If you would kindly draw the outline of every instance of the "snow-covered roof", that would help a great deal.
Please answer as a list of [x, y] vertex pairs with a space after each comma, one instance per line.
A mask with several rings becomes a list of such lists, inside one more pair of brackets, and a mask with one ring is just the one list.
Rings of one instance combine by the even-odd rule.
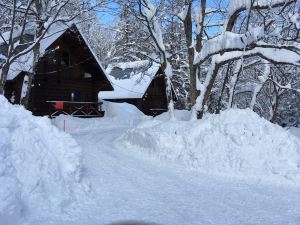
[[[8, 75], [7, 80], [12, 80], [17, 76], [23, 71], [26, 71], [31, 72], [32, 70], [32, 64], [33, 58], [32, 54], [29, 53], [20, 57], [15, 61], [11, 64]], [[0, 71], [1, 73], [1, 69]]]
[[106, 72], [110, 79], [112, 85], [115, 91], [102, 91], [98, 94], [99, 99], [133, 99], [142, 98], [150, 84], [153, 79], [157, 73], [160, 67], [160, 65], [156, 63], [150, 62], [146, 60], [141, 61], [127, 62], [122, 63], [118, 63], [112, 64], [107, 67]]
[[[7, 42], [8, 42], [10, 36], [10, 32], [8, 31], [3, 33], [2, 34], [0, 40], [0, 45], [5, 44]], [[18, 37], [21, 33], [21, 30], [19, 29], [15, 29], [15, 31], [13, 33], [13, 38], [14, 38]]]
[[[91, 47], [90, 46], [86, 38], [79, 28], [76, 24], [67, 25], [65, 24], [60, 23], [58, 24], [52, 25], [51, 27], [43, 39], [41, 40], [40, 45], [40, 52], [42, 56], [50, 46], [60, 37], [72, 26], [75, 26], [83, 39], [85, 43], [91, 52], [93, 56], [102, 70], [109, 81], [110, 81], [101, 63]], [[32, 51], [27, 54], [20, 57], [13, 63], [11, 64], [8, 76], [8, 80], [11, 80], [15, 78], [20, 72], [24, 71], [31, 72], [32, 70], [33, 52], [32, 54]]]
[[[24, 35], [34, 35], [35, 31], [34, 26], [35, 28], [35, 23], [30, 22], [26, 24], [26, 28], [23, 32]], [[1, 34], [0, 42], [0, 46], [6, 44], [9, 40], [11, 32], [10, 31], [6, 31]], [[22, 27], [17, 25], [18, 26], [15, 26], [13, 31], [12, 34], [12, 38], [14, 39], [20, 37], [22, 31]], [[9, 26], [8, 26], [9, 28], [11, 27]]]
[[[32, 54], [32, 51], [20, 57], [11, 64], [10, 67], [7, 80], [11, 80], [15, 78], [18, 74], [23, 71], [32, 72], [33, 52]], [[63, 24], [56, 25], [51, 27], [43, 39], [41, 40], [40, 45], [40, 50], [41, 54], [44, 54], [47, 48], [65, 32], [69, 27]]]

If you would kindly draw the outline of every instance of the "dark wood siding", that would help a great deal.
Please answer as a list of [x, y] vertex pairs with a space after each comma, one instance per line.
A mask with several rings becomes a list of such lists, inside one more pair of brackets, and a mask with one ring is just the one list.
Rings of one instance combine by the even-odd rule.
[[146, 92], [144, 95], [142, 103], [143, 110], [146, 114], [150, 114], [153, 112], [158, 113], [159, 111], [163, 112], [168, 110], [168, 105], [166, 95], [166, 88], [164, 78], [164, 76], [160, 74], [157, 74], [155, 78], [153, 79]]
[[[48, 115], [49, 111], [49, 106], [47, 102], [55, 100], [60, 101], [71, 101], [98, 102], [98, 92], [101, 90], [109, 91], [113, 89], [106, 77], [102, 69], [98, 63], [76, 28], [73, 27], [68, 30], [47, 49], [45, 54], [39, 60], [33, 82], [33, 86], [30, 92], [29, 108], [33, 113], [35, 115]], [[6, 97], [10, 99], [13, 91], [16, 91], [17, 97], [19, 100], [20, 96], [24, 77], [21, 73], [17, 78], [12, 81], [7, 82], [6, 89]]]

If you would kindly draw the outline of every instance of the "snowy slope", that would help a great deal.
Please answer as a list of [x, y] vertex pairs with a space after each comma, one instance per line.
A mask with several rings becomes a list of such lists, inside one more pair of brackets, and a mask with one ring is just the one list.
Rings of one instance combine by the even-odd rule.
[[106, 101], [103, 101], [103, 109], [105, 112], [105, 117], [116, 117], [124, 120], [129, 119], [133, 119], [135, 120], [140, 119], [144, 117], [147, 118], [151, 118], [147, 116], [146, 116], [135, 106], [131, 104], [125, 103], [114, 103]]
[[289, 130], [292, 134], [300, 138], [300, 128], [293, 127], [292, 126]]
[[[51, 122], [62, 130], [65, 122], [65, 129], [71, 136], [52, 126], [47, 118], [35, 118], [19, 107], [9, 105], [1, 98], [0, 122], [0, 224], [33, 225], [94, 225], [129, 224], [121, 221], [141, 221], [145, 224], [174, 225], [236, 225], [240, 224], [265, 225], [299, 224], [300, 201], [300, 191], [298, 186], [281, 186], [270, 183], [255, 182], [251, 179], [243, 180], [213, 176], [181, 166], [178, 162], [158, 160], [141, 149], [137, 152], [127, 148], [118, 141], [123, 135], [136, 130], [151, 129], [163, 124], [170, 125], [169, 129], [177, 128], [165, 119], [169, 117], [163, 114], [155, 119], [144, 116], [133, 106], [127, 104], [105, 103], [107, 113], [105, 118], [84, 119], [61, 116]], [[176, 111], [178, 125], [189, 124], [191, 130], [196, 129], [188, 119], [188, 111]], [[215, 127], [221, 120], [214, 118], [206, 118]], [[235, 118], [227, 121], [229, 135], [230, 122], [235, 124]], [[177, 138], [168, 143], [174, 146], [178, 145]], [[275, 134], [283, 131], [278, 127], [274, 127]], [[160, 133], [165, 135], [165, 128], [161, 127]], [[135, 136], [136, 142], [143, 139], [139, 136]], [[249, 115], [243, 124], [252, 119]], [[256, 120], [256, 126], [263, 123]]]
[[200, 121], [165, 121], [158, 119], [142, 122], [136, 127], [126, 132], [122, 137], [119, 144], [125, 146], [129, 149], [135, 149], [143, 152], [151, 156], [178, 162], [192, 168], [196, 168], [203, 172], [210, 174], [224, 175], [230, 177], [239, 177], [255, 180], [270, 181], [278, 183], [288, 183], [300, 185], [300, 140], [282, 128], [267, 121], [260, 117], [251, 110], [243, 110], [234, 109], [223, 112], [219, 115], [209, 115]]
[[[85, 174], [91, 183], [91, 190], [94, 202], [87, 204], [82, 204], [77, 208], [68, 212], [69, 216], [62, 217], [58, 220], [49, 219], [47, 225], [58, 225], [81, 224], [94, 225], [129, 224], [121, 221], [141, 221], [145, 223], [132, 223], [140, 225], [150, 223], [161, 225], [245, 225], [279, 225], [286, 224], [299, 225], [300, 199], [300, 191], [298, 187], [288, 186], [275, 186], [270, 183], [266, 184], [249, 179], [245, 180], [231, 179], [204, 174], [196, 170], [191, 170], [176, 163], [151, 157], [143, 151], [136, 152], [115, 141], [126, 132], [137, 129], [138, 124], [144, 124], [166, 123], [168, 116], [162, 115], [154, 120], [148, 117], [140, 117], [138, 112], [126, 104], [114, 104], [110, 107], [115, 109], [113, 114], [108, 113], [107, 117], [98, 119], [84, 119], [64, 117], [68, 130], [83, 148], [83, 162], [86, 169]], [[176, 112], [177, 119], [187, 120], [188, 116], [186, 111]], [[57, 118], [55, 122], [57, 126], [62, 127], [62, 118]], [[136, 141], [141, 136], [135, 136]], [[175, 139], [171, 143], [176, 144]]]
[[69, 207], [76, 202], [76, 197], [83, 193], [81, 179], [81, 149], [71, 136], [59, 130], [53, 126], [48, 118], [35, 117], [28, 111], [19, 106], [12, 106], [1, 94], [0, 96], [0, 183], [0, 224], [6, 225], [13, 224], [19, 225], [24, 218], [31, 214], [36, 215], [49, 215], [56, 214]]

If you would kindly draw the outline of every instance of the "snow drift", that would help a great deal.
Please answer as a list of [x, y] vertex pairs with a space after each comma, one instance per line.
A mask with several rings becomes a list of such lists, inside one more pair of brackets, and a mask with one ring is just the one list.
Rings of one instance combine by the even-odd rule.
[[137, 107], [131, 104], [125, 103], [115, 103], [107, 101], [103, 101], [103, 109], [105, 112], [105, 116], [102, 118], [88, 118], [90, 119], [72, 117], [68, 115], [60, 115], [54, 119], [52, 119], [52, 123], [59, 129], [64, 130], [68, 133], [72, 133], [81, 130], [91, 131], [92, 130], [99, 129], [99, 126], [103, 126], [113, 128], [121, 126], [121, 125], [126, 127], [130, 126], [134, 126], [144, 119], [148, 119], [153, 117], [145, 116]]
[[292, 135], [288, 131], [261, 118], [255, 113], [250, 110], [231, 109], [218, 115], [207, 115], [204, 119], [197, 121], [164, 121], [156, 119], [142, 122], [135, 128], [128, 131], [121, 137], [119, 141], [128, 148], [136, 149], [147, 153], [152, 156], [179, 162], [209, 174], [225, 175], [231, 177], [252, 178], [251, 180], [271, 181], [278, 183], [291, 183], [300, 185], [300, 143], [299, 139]]
[[103, 108], [105, 112], [105, 117], [118, 117], [124, 119], [134, 119], [141, 118], [145, 116], [146, 117], [137, 107], [131, 104], [125, 103], [115, 103], [107, 101], [104, 101], [103, 106]]
[[19, 106], [13, 106], [0, 94], [0, 196], [0, 218], [1, 224], [18, 224], [18, 218], [33, 212], [38, 215], [44, 214], [48, 215], [52, 212], [61, 211], [65, 207], [73, 203], [75, 192], [80, 190], [81, 153], [81, 149], [70, 135], [62, 132], [52, 125], [48, 118], [35, 117], [28, 111]]

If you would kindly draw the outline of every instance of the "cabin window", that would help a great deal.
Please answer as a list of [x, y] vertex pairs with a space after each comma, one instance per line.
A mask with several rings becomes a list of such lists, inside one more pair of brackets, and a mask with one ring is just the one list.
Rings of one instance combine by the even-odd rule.
[[85, 72], [84, 74], [84, 78], [87, 79], [88, 79], [92, 78], [92, 74]]
[[69, 66], [70, 64], [70, 60], [69, 53], [64, 51], [63, 53], [62, 51], [62, 54], [61, 65]]

